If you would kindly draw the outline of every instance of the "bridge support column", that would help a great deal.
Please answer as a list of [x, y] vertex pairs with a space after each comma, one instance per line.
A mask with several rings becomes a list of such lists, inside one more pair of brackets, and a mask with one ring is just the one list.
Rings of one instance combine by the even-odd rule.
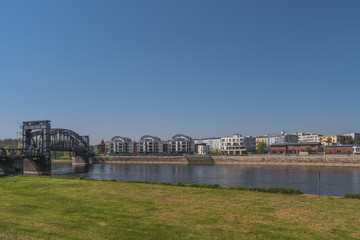
[[87, 156], [77, 155], [79, 156], [74, 156], [72, 159], [72, 164], [75, 165], [85, 165], [90, 164], [89, 158]]
[[23, 164], [23, 174], [26, 175], [51, 175], [51, 159], [42, 158], [38, 159], [35, 159], [25, 158]]

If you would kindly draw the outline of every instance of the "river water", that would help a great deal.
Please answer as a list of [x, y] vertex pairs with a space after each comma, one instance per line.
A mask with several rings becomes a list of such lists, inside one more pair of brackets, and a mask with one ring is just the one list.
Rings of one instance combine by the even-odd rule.
[[129, 164], [96, 164], [83, 167], [72, 167], [71, 163], [54, 163], [52, 166], [52, 175], [63, 175], [90, 178], [101, 180], [106, 180], [115, 179], [119, 181], [140, 181], [180, 183], [195, 183], [218, 184], [225, 187], [239, 186], [244, 187], [248, 186], [269, 188], [274, 187], [294, 188], [299, 189], [308, 194], [318, 194], [320, 185], [320, 195], [341, 196], [347, 193], [360, 193], [360, 168], [340, 167], [295, 166], [266, 166], [244, 165], [217, 165], [207, 166], [185, 165]]

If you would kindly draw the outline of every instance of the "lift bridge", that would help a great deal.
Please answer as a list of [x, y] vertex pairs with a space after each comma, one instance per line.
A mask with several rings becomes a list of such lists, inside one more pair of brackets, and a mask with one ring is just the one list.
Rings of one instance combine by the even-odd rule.
[[90, 151], [89, 144], [89, 136], [82, 136], [71, 130], [58, 128], [54, 129], [51, 128], [51, 121], [47, 120], [42, 121], [24, 121], [22, 127], [22, 148], [18, 149], [0, 149], [0, 160], [6, 161], [11, 165], [11, 160], [18, 159], [23, 159], [23, 174], [38, 174], [43, 175], [51, 174], [51, 151], [64, 151], [73, 152], [75, 156], [73, 163], [79, 163], [84, 164], [88, 163], [88, 159], [93, 155]]

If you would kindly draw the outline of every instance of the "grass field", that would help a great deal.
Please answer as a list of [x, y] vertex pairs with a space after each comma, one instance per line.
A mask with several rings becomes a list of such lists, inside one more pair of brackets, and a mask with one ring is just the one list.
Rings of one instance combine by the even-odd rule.
[[138, 183], [131, 183], [108, 181], [96, 181], [76, 179], [67, 179], [44, 177], [13, 176], [0, 178], [0, 239], [360, 239], [360, 200], [304, 195], [289, 195], [222, 189], [197, 188]]

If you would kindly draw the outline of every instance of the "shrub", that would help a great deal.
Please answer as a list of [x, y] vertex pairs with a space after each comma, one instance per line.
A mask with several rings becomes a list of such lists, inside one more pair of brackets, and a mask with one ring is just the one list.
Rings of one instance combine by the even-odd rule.
[[349, 198], [360, 199], [360, 193], [354, 194], [349, 194], [351, 193], [344, 195], [344, 198]]

